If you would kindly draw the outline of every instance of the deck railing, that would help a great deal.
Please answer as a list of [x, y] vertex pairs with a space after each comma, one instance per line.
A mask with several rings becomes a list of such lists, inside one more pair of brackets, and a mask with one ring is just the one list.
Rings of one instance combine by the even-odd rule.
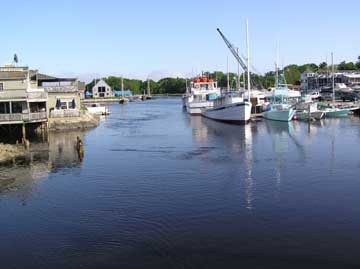
[[63, 93], [74, 92], [78, 92], [78, 87], [70, 85], [68, 86], [44, 86], [45, 91], [51, 93]]
[[45, 112], [39, 112], [37, 113], [22, 113], [4, 114], [0, 114], [0, 122], [12, 122], [10, 121], [17, 122], [22, 121], [26, 122], [31, 121], [46, 120], [47, 118], [47, 113]]
[[79, 110], [75, 109], [55, 109], [50, 112], [50, 117], [53, 118], [58, 118], [75, 117], [79, 117], [81, 112]]

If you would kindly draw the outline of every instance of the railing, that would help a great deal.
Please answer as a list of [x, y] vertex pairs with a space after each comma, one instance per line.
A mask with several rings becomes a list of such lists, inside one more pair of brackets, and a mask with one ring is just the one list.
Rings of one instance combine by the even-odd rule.
[[75, 109], [55, 109], [50, 112], [50, 117], [53, 118], [58, 118], [75, 117], [79, 117], [81, 112], [79, 110]]
[[44, 92], [28, 92], [27, 94], [27, 98], [31, 100], [32, 99], [47, 99], [47, 94]]
[[44, 88], [46, 92], [55, 93], [63, 93], [72, 92], [76, 92], [78, 91], [78, 87], [74, 86], [45, 86]]
[[46, 120], [47, 118], [47, 113], [45, 112], [40, 112], [36, 113], [24, 113], [4, 114], [0, 114], [0, 122], [9, 122], [14, 121], [18, 122], [21, 121], [25, 121], [25, 122], [29, 121]]

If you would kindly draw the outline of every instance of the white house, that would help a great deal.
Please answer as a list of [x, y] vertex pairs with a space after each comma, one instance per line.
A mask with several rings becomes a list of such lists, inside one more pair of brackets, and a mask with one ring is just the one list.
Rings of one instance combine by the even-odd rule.
[[92, 87], [93, 98], [95, 98], [114, 97], [114, 93], [109, 85], [102, 79], [101, 79]]

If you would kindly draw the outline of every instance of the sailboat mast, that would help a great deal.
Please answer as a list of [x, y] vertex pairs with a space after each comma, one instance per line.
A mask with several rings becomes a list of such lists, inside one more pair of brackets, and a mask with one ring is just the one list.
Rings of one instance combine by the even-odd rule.
[[150, 81], [151, 80], [147, 79], [147, 95], [150, 96], [151, 94], [150, 85]]
[[275, 73], [276, 75], [275, 80], [275, 87], [278, 88], [279, 84], [279, 66], [278, 68], [279, 64], [279, 40], [277, 43], [277, 50], [276, 54], [277, 52], [275, 67]]
[[123, 78], [121, 78], [121, 87], [122, 97], [124, 100], [124, 89]]
[[229, 93], [230, 89], [230, 78], [229, 69], [229, 65], [228, 56], [227, 58], [227, 90]]
[[334, 68], [333, 55], [333, 51], [331, 54], [332, 70], [332, 83], [333, 99], [333, 103], [335, 103], [335, 77]]
[[[240, 91], [240, 65], [238, 61], [237, 66], [237, 90]], [[239, 48], [237, 48], [237, 54], [239, 54]]]
[[249, 38], [248, 20], [247, 18], [246, 21], [246, 34], [247, 52], [247, 83], [248, 97], [248, 101], [250, 101], [250, 55]]

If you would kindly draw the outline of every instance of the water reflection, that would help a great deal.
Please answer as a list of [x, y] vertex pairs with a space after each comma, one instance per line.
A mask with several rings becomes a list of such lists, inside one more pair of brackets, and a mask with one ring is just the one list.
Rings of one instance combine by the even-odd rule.
[[20, 193], [25, 197], [33, 191], [35, 181], [44, 178], [50, 173], [59, 171], [60, 169], [80, 166], [84, 156], [84, 150], [80, 151], [77, 145], [77, 139], [81, 139], [83, 142], [84, 133], [80, 131], [72, 131], [70, 132], [61, 132], [59, 133], [49, 132], [46, 139], [40, 138], [32, 142], [27, 156], [23, 158], [16, 158], [13, 162], [0, 166], [0, 194], [10, 192], [16, 191]]
[[253, 190], [254, 192], [253, 171], [254, 160], [253, 153], [253, 138], [257, 131], [256, 125], [250, 124], [243, 126], [226, 124], [199, 117], [191, 117], [189, 122], [192, 129], [193, 139], [197, 142], [203, 142], [218, 144], [216, 141], [212, 141], [213, 139], [217, 140], [221, 140], [221, 144], [225, 145], [227, 158], [236, 158], [239, 163], [239, 168], [238, 172], [242, 177], [242, 183], [245, 194], [245, 200], [246, 208], [250, 210], [253, 208]]

